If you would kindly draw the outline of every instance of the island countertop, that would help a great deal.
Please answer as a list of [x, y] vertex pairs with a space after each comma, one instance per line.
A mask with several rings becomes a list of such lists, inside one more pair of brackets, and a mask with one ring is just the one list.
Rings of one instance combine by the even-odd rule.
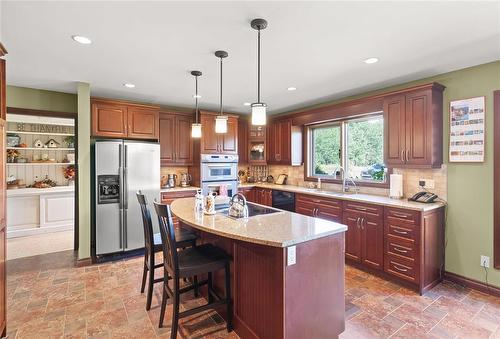
[[180, 198], [172, 202], [171, 207], [172, 213], [184, 223], [194, 228], [220, 236], [251, 243], [277, 247], [286, 247], [294, 245], [346, 231], [348, 226], [342, 224], [326, 220], [306, 216], [286, 211], [280, 211], [275, 213], [253, 216], [246, 219], [236, 219], [220, 213], [213, 215], [206, 215], [202, 213], [195, 213], [194, 208], [195, 198]]

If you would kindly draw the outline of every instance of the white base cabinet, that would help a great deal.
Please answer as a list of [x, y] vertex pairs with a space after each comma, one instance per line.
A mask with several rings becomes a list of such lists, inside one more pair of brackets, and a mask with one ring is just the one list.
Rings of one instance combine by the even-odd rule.
[[11, 238], [46, 233], [70, 230], [74, 229], [74, 187], [65, 186], [46, 189], [20, 189], [7, 191], [7, 238]]

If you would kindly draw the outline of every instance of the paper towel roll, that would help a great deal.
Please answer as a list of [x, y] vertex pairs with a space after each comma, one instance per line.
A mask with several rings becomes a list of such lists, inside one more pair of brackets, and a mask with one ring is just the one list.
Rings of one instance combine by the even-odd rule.
[[390, 192], [389, 196], [392, 198], [398, 198], [398, 199], [403, 197], [403, 176], [400, 174], [391, 174], [390, 177]]

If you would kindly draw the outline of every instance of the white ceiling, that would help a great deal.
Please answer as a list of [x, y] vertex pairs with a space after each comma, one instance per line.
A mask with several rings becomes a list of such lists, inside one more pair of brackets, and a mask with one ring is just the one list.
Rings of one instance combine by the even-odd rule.
[[[13, 85], [76, 93], [76, 81], [90, 82], [93, 96], [121, 98], [174, 106], [189, 107], [193, 105], [194, 80], [188, 71], [196, 69], [203, 72], [200, 82], [201, 106], [210, 109], [218, 108], [218, 60], [212, 53], [218, 49], [228, 50], [229, 55], [224, 64], [224, 101], [226, 111], [250, 112], [242, 103], [256, 101], [256, 32], [248, 25], [252, 18], [263, 17], [270, 23], [262, 35], [262, 98], [273, 114], [365, 91], [500, 59], [500, 2], [284, 2], [131, 2], [127, 1], [99, 2], [2, 1], [1, 22], [2, 40], [9, 52], [7, 82]], [[80, 45], [70, 39], [73, 34], [85, 35], [93, 40], [92, 45]], [[364, 58], [379, 56], [380, 62], [370, 65], [363, 63]], [[135, 83], [136, 89], [126, 89], [121, 85], [126, 82]], [[289, 86], [298, 87], [294, 92], [286, 91]]]

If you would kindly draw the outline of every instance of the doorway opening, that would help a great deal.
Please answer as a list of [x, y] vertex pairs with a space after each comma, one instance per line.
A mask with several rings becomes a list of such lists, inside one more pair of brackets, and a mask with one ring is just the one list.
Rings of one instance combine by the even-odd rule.
[[77, 113], [56, 112], [15, 108], [8, 108], [6, 117], [7, 133], [6, 147], [7, 151], [7, 189], [6, 193], [7, 225], [7, 260], [78, 249], [78, 226], [77, 143]]

